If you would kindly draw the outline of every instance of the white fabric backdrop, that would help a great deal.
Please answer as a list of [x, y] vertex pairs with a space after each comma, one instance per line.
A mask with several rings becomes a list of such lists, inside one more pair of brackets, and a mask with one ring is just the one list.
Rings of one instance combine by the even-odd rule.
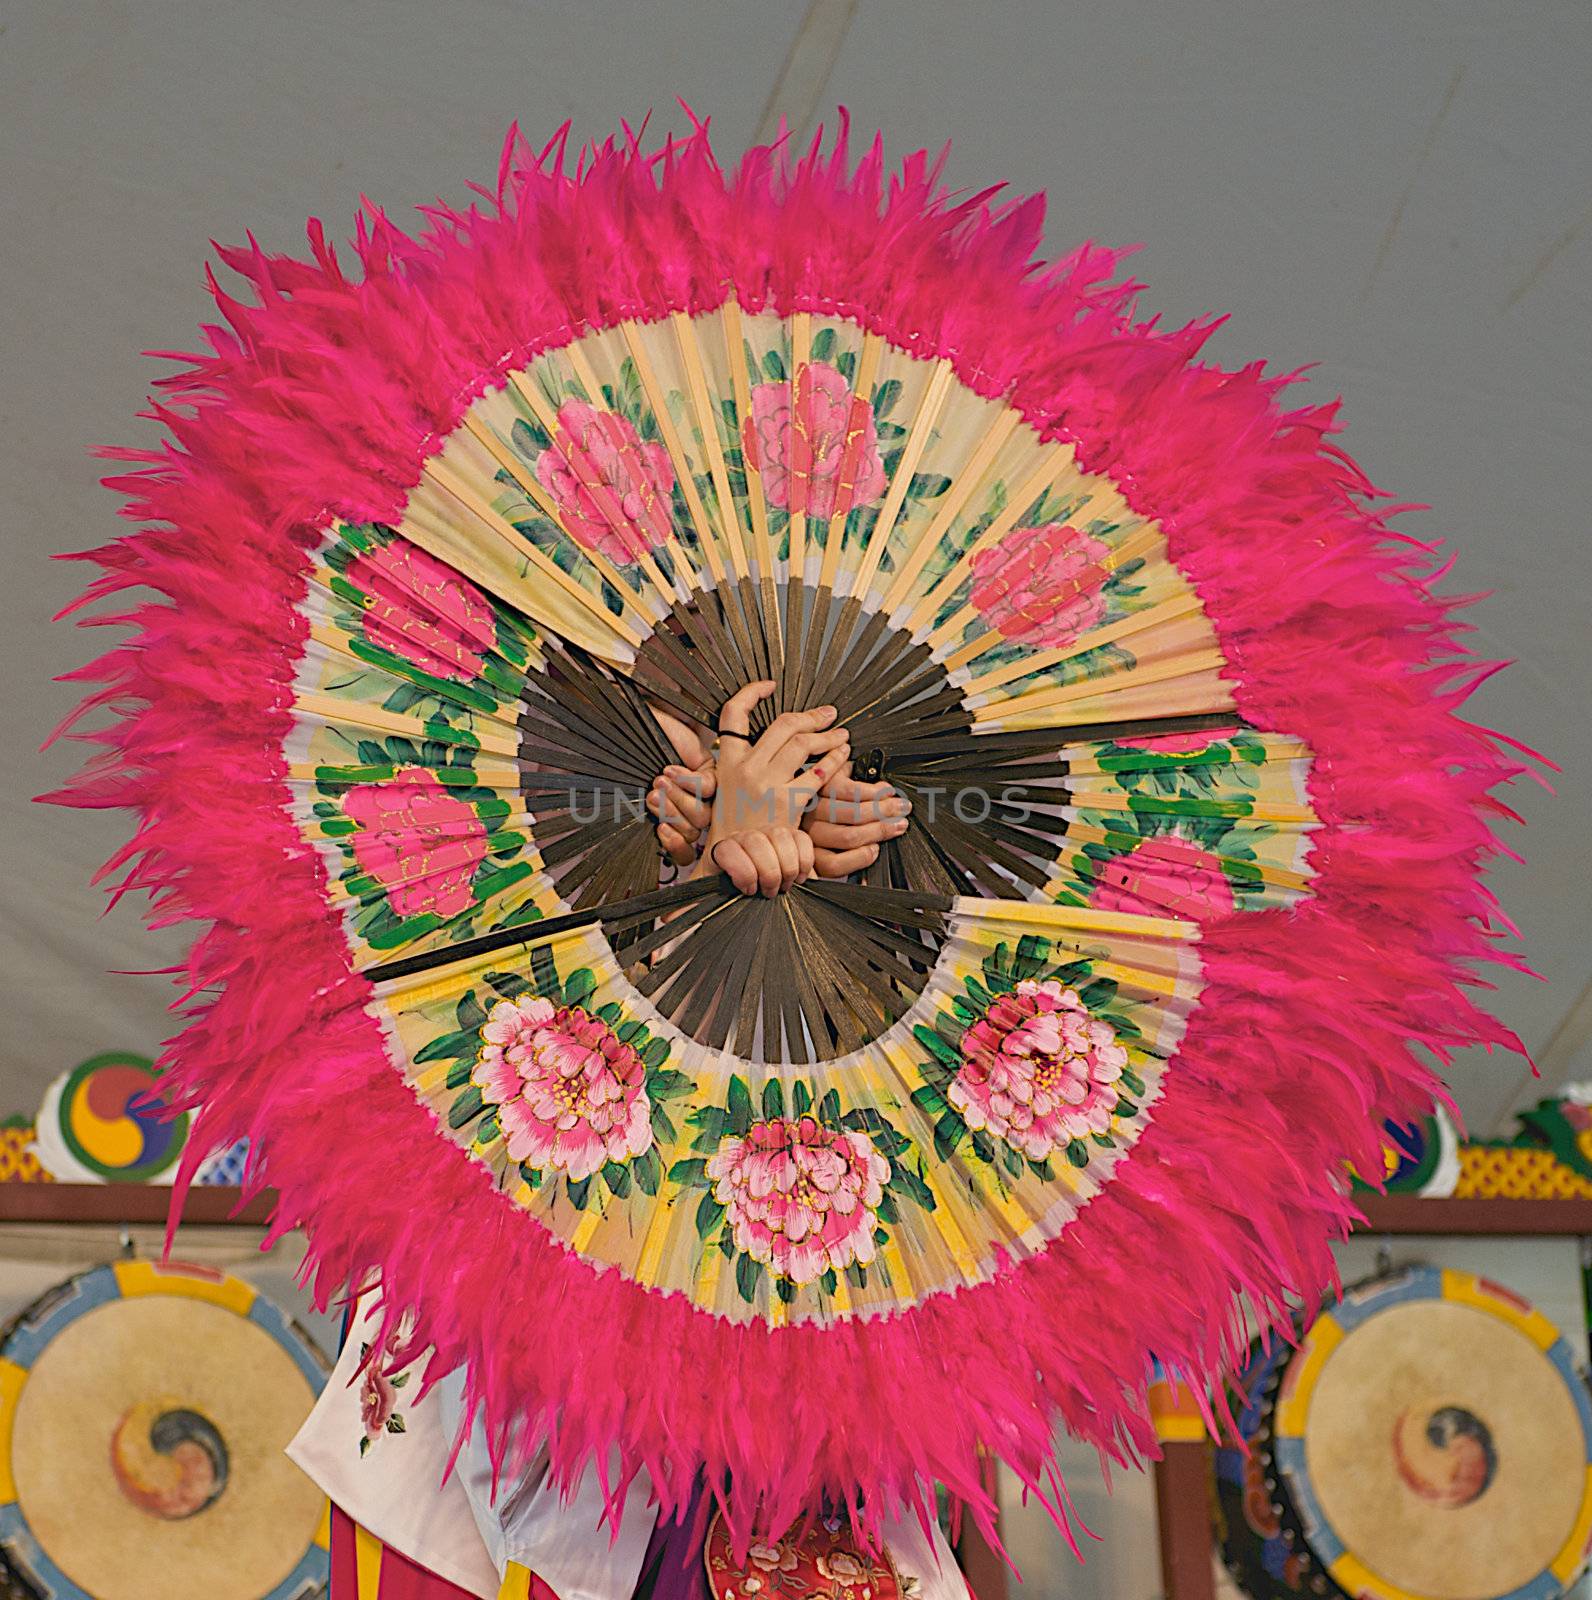
[[[953, 137], [952, 181], [1049, 187], [1052, 243], [1146, 240], [1147, 305], [1176, 321], [1218, 307], [1234, 313], [1213, 350], [1229, 362], [1264, 354], [1283, 369], [1320, 360], [1314, 392], [1347, 394], [1348, 442], [1378, 481], [1436, 506], [1413, 530], [1453, 536], [1458, 589], [1499, 591], [1478, 615], [1481, 647], [1521, 662], [1477, 697], [1476, 714], [1554, 753], [1567, 768], [1559, 801], [1522, 787], [1528, 867], [1500, 870], [1497, 883], [1550, 984], [1504, 979], [1499, 1004], [1558, 1079], [1572, 1072], [1592, 1029], [1586, 541], [1592, 486], [1587, 150], [1592, 149], [1592, 14], [1581, 0], [1352, 0], [1222, 4], [1207, 0], [1123, 0], [1092, 8], [1019, 0], [969, 7], [942, 0], [670, 0], [670, 4], [511, 0], [271, 0], [8, 0], [0, 34], [0, 279], [7, 289], [0, 348], [0, 534], [6, 559], [0, 903], [0, 1111], [32, 1110], [47, 1079], [97, 1048], [154, 1047], [170, 1026], [162, 982], [107, 974], [173, 960], [179, 939], [140, 937], [127, 907], [105, 919], [87, 876], [124, 836], [123, 822], [29, 805], [73, 766], [74, 752], [32, 753], [76, 692], [49, 682], [104, 638], [47, 622], [84, 575], [47, 557], [104, 541], [117, 526], [90, 447], [150, 437], [131, 417], [160, 366], [138, 350], [188, 347], [208, 309], [200, 272], [209, 236], [296, 248], [309, 212], [341, 230], [364, 192], [396, 212], [491, 173], [508, 119], [545, 133], [568, 115], [586, 137], [651, 107], [677, 127], [676, 92], [713, 114], [727, 158], [753, 137], [767, 105], [850, 105], [859, 127], [884, 126], [895, 151]], [[1461, 1102], [1482, 1131], [1537, 1092], [1514, 1062], [1476, 1059], [1456, 1069]]]

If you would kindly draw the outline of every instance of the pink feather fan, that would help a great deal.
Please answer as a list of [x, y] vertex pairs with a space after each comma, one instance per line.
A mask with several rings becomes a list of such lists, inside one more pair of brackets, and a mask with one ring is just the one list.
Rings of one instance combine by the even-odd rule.
[[[867, 1532], [904, 1507], [931, 1515], [936, 1482], [992, 1526], [978, 1455], [987, 1448], [1067, 1522], [1051, 1449], [1058, 1425], [1125, 1463], [1154, 1450], [1144, 1402], [1153, 1359], [1201, 1388], [1243, 1360], [1239, 1299], [1278, 1324], [1334, 1281], [1330, 1244], [1354, 1218], [1345, 1173], [1382, 1171], [1382, 1122], [1422, 1115], [1444, 1091], [1431, 1063], [1473, 1043], [1519, 1045], [1468, 998], [1475, 963], [1505, 957], [1483, 884], [1495, 790], [1523, 765], [1455, 711], [1485, 673], [1431, 582], [1431, 551], [1388, 528], [1380, 494], [1333, 442], [1335, 406], [1283, 407], [1287, 379], [1200, 362], [1213, 321], [1169, 331], [1139, 317], [1117, 253], [1093, 246], [1041, 263], [1042, 200], [947, 192], [930, 156], [757, 147], [727, 176], [701, 128], [652, 152], [629, 132], [566, 162], [565, 131], [539, 153], [511, 132], [495, 186], [467, 211], [431, 207], [414, 237], [372, 207], [358, 219], [352, 275], [313, 223], [308, 260], [221, 249], [242, 288], [212, 287], [223, 320], [151, 408], [171, 437], [112, 480], [139, 531], [84, 556], [104, 569], [80, 605], [147, 587], [129, 638], [80, 673], [113, 716], [98, 760], [55, 800], [138, 812], [137, 833], [105, 870], [151, 896], [151, 922], [201, 924], [185, 973], [185, 1024], [163, 1058], [171, 1100], [198, 1113], [190, 1157], [247, 1135], [251, 1185], [277, 1191], [276, 1233], [303, 1228], [318, 1297], [373, 1276], [435, 1377], [465, 1363], [472, 1411], [500, 1451], [545, 1434], [561, 1475], [619, 1460], [614, 1498], [640, 1468], [670, 1511], [705, 1471], [740, 1542], [831, 1497]], [[638, 800], [671, 753], [648, 709], [709, 724], [738, 681], [776, 679], [766, 712], [836, 703], [858, 754], [914, 802], [913, 826], [857, 878], [746, 902], [714, 880], [659, 891], [650, 817], [581, 809]]]

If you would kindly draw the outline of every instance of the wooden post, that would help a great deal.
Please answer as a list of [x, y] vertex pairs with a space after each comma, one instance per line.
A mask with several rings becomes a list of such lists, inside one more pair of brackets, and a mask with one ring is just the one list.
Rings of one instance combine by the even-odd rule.
[[[964, 1518], [956, 1549], [958, 1562], [976, 1600], [1008, 1600], [1009, 1570], [1004, 1560], [991, 1546], [970, 1519]], [[993, 1457], [986, 1455], [983, 1460], [982, 1471], [985, 1488], [998, 1505], [998, 1464]]]
[[1208, 1441], [1165, 1441], [1162, 1459], [1155, 1464], [1154, 1473], [1163, 1585], [1166, 1600], [1215, 1600], [1212, 1521], [1210, 1501]]

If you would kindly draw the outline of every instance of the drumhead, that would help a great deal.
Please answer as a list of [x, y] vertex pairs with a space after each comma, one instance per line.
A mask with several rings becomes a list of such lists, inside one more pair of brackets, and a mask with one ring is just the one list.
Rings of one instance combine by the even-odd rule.
[[1468, 1274], [1421, 1266], [1357, 1287], [1318, 1318], [1283, 1375], [1275, 1406], [1274, 1452], [1278, 1483], [1316, 1559], [1349, 1594], [1392, 1600], [1552, 1600], [1583, 1568], [1592, 1527], [1592, 1404], [1565, 1341], [1547, 1319], [1508, 1289]]
[[277, 1307], [240, 1279], [207, 1269], [127, 1261], [96, 1269], [61, 1284], [22, 1313], [0, 1344], [0, 1555], [22, 1581], [53, 1600], [165, 1600], [174, 1595], [204, 1596], [206, 1600], [297, 1600], [322, 1591], [327, 1578], [328, 1508], [323, 1494], [282, 1452], [314, 1404], [327, 1372], [323, 1356]]

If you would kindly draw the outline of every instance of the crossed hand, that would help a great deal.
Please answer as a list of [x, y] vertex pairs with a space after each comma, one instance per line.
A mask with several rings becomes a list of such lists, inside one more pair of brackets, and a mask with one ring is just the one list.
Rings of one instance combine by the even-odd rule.
[[665, 768], [647, 797], [661, 846], [674, 862], [696, 876], [723, 870], [742, 893], [773, 896], [810, 877], [843, 878], [875, 861], [882, 842], [906, 832], [911, 805], [887, 784], [852, 781], [848, 731], [833, 725], [837, 712], [833, 705], [779, 715], [754, 742], [750, 733], [750, 713], [775, 690], [771, 679], [749, 683], [722, 706], [716, 760], [708, 744], [708, 731], [655, 708], [655, 713], [682, 764]]

